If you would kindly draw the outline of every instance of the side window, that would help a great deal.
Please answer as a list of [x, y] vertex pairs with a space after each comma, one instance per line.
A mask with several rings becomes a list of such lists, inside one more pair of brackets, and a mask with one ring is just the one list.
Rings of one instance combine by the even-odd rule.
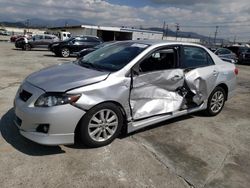
[[45, 36], [45, 39], [52, 39], [52, 37], [50, 36]]
[[220, 55], [229, 54], [230, 54], [230, 51], [226, 49], [222, 49], [218, 50], [218, 55], [222, 54]]
[[177, 64], [177, 50], [174, 48], [163, 48], [165, 49], [161, 49], [154, 52], [148, 57], [141, 62], [139, 66], [139, 71], [143, 73], [145, 72], [149, 72], [163, 70], [169, 69], [176, 68]]
[[84, 38], [76, 38], [75, 43], [77, 44], [81, 44], [85, 42], [87, 42], [87, 37], [82, 37]]
[[35, 35], [33, 38], [33, 40], [42, 40], [43, 38], [43, 36], [41, 35]]
[[219, 54], [224, 54], [222, 55], [229, 54], [230, 54], [230, 51], [226, 49], [221, 49]]
[[99, 42], [98, 39], [92, 37], [88, 37], [88, 42]]
[[198, 47], [185, 46], [183, 49], [184, 49], [184, 59], [182, 67], [185, 68], [194, 68], [207, 66], [215, 64], [214, 63], [212, 59], [208, 53], [203, 49]]

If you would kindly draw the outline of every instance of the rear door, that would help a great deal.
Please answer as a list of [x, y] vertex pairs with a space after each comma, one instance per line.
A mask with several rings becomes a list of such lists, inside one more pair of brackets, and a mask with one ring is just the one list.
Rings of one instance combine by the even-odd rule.
[[43, 46], [47, 48], [49, 44], [53, 42], [53, 37], [51, 36], [45, 35], [44, 39]]
[[157, 115], [169, 113], [179, 110], [182, 106], [183, 98], [182, 96], [178, 94], [178, 88], [183, 86], [184, 82], [184, 75], [183, 70], [179, 68], [179, 46], [174, 46], [172, 47], [166, 47], [158, 49], [154, 51], [149, 54], [140, 62], [132, 69], [131, 80], [132, 78], [130, 97], [130, 103], [132, 115], [133, 120], [137, 120]]
[[192, 100], [195, 104], [199, 105], [203, 103], [209, 96], [212, 91], [215, 87], [216, 85], [216, 81], [219, 74], [217, 68], [208, 52], [204, 49], [200, 47], [192, 46], [183, 46], [182, 51], [182, 57], [181, 66], [183, 69], [185, 77], [185, 82], [187, 86], [191, 91], [194, 95], [192, 98]]
[[33, 36], [30, 42], [31, 46], [34, 47], [42, 47], [43, 43], [44, 37], [43, 35], [36, 35], [34, 36]]

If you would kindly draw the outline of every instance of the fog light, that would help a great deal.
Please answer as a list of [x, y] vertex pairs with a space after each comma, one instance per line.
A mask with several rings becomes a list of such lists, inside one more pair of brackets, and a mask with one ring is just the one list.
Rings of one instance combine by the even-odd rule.
[[36, 129], [37, 132], [48, 133], [49, 129], [49, 126], [51, 125], [47, 124], [39, 124], [39, 125]]

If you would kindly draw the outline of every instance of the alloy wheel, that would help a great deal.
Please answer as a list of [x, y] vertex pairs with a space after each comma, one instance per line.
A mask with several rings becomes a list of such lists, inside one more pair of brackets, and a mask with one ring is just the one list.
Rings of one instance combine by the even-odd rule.
[[93, 115], [89, 122], [88, 127], [88, 133], [91, 139], [98, 142], [103, 142], [107, 140], [112, 137], [115, 133], [117, 129], [118, 125], [118, 118], [115, 112], [109, 109], [102, 109]]
[[222, 108], [223, 107], [225, 98], [223, 92], [219, 90], [217, 91], [216, 91], [213, 95], [211, 99], [210, 108], [213, 113], [218, 113]]
[[70, 53], [69, 49], [65, 48], [63, 48], [61, 52], [62, 56], [65, 57], [69, 57]]

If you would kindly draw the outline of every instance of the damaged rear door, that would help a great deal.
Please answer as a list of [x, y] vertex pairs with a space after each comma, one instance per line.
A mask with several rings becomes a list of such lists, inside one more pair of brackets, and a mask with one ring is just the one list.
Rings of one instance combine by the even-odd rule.
[[151, 53], [134, 67], [132, 70], [131, 79], [132, 79], [130, 95], [130, 99], [129, 99], [131, 110], [133, 120], [137, 120], [157, 115], [170, 113], [179, 110], [183, 104], [183, 97], [179, 94], [178, 89], [184, 85], [184, 74], [183, 69], [179, 69], [179, 51], [180, 47], [176, 46], [166, 47], [157, 50]]
[[190, 92], [189, 95], [186, 95], [186, 98], [189, 103], [188, 105], [192, 103], [196, 105], [200, 105], [201, 104], [206, 100], [207, 100], [210, 94], [213, 90], [215, 87], [217, 82], [216, 81], [219, 73], [216, 66], [213, 61], [211, 57], [205, 49], [199, 47], [193, 46], [183, 46], [182, 55], [182, 62], [181, 60], [182, 65], [181, 65], [183, 69], [185, 78], [185, 83], [186, 89]]

